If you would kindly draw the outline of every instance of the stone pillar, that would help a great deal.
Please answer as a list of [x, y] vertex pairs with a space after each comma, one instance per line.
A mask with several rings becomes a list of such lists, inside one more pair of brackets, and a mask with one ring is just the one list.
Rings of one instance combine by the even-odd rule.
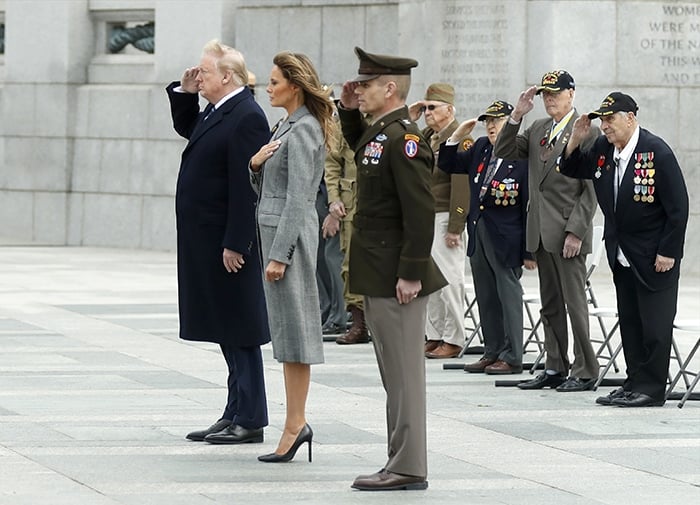
[[85, 82], [87, 60], [92, 41], [92, 30], [87, 14], [87, 0], [57, 0], [50, 2], [35, 0], [6, 0], [4, 4], [6, 29], [5, 78], [2, 100], [4, 148], [3, 169], [0, 174], [0, 204], [3, 214], [4, 235], [23, 240], [37, 240], [44, 243], [64, 244], [66, 240], [67, 222], [67, 202], [66, 195], [71, 183], [71, 154], [73, 146], [72, 131], [75, 120], [75, 88]]

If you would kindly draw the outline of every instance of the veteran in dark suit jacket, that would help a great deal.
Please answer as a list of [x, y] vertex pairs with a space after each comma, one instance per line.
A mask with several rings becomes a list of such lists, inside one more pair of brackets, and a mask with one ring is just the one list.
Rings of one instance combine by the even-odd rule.
[[[410, 69], [417, 65], [416, 60], [368, 53], [355, 47], [360, 64], [358, 77], [344, 84], [338, 109], [344, 136], [355, 153], [358, 189], [356, 213], [354, 217], [350, 259], [350, 291], [365, 295], [365, 312], [387, 398], [388, 459], [382, 470], [374, 474], [356, 477], [352, 487], [362, 490], [426, 489], [427, 471], [424, 336], [427, 296], [447, 284], [430, 256], [435, 212], [430, 182], [434, 156], [415, 123], [410, 120], [405, 102], [410, 86]], [[371, 123], [364, 122], [362, 114], [371, 114]]]
[[[592, 388], [598, 375], [599, 367], [590, 339], [587, 301], [585, 291], [586, 255], [591, 252], [592, 220], [595, 210], [595, 196], [590, 181], [573, 180], [560, 174], [559, 165], [562, 153], [570, 137], [573, 122], [578, 115], [573, 106], [575, 82], [567, 71], [557, 70], [544, 74], [540, 86], [534, 86], [522, 92], [509, 120], [501, 131], [494, 147], [496, 156], [506, 159], [528, 159], [529, 175], [529, 199], [527, 217], [526, 248], [535, 255], [539, 275], [541, 308], [546, 354], [545, 370], [534, 379], [517, 385], [522, 389], [541, 389], [547, 386], [563, 392], [588, 390]], [[534, 96], [541, 93], [548, 117], [534, 121], [523, 133], [518, 133], [523, 116], [534, 107]], [[574, 358], [571, 364], [568, 355], [567, 313], [571, 324]], [[595, 140], [592, 134], [588, 142]]]
[[[467, 219], [468, 241], [467, 248], [484, 339], [484, 355], [477, 362], [464, 365], [464, 370], [471, 373], [504, 374], [522, 373], [523, 333], [523, 311], [521, 277], [523, 264], [530, 269], [536, 268], [531, 255], [525, 249], [526, 206], [528, 199], [528, 173], [526, 161], [502, 160], [493, 155], [493, 144], [514, 107], [504, 101], [496, 100], [478, 118], [464, 121], [440, 149], [439, 167], [449, 173], [467, 173], [471, 189], [469, 212]], [[477, 121], [484, 121], [488, 136], [480, 137], [467, 152], [458, 152], [458, 139], [471, 132]]]
[[[620, 331], [627, 368], [627, 377], [622, 387], [597, 400], [598, 404], [631, 407], [664, 405], [665, 388], [669, 365], [673, 326], [677, 305], [679, 274], [689, 210], [688, 193], [680, 167], [670, 147], [659, 137], [640, 127], [636, 117], [638, 107], [633, 98], [623, 93], [613, 92], [605, 98], [600, 108], [577, 120], [561, 166], [562, 173], [573, 177], [592, 180], [599, 204], [605, 217], [605, 240], [607, 256], [616, 287]], [[580, 149], [581, 140], [589, 133], [592, 118], [600, 118], [603, 136], [599, 136], [591, 149]]]
[[[221, 419], [207, 429], [190, 433], [186, 438], [214, 443], [263, 442], [263, 426], [268, 424], [267, 408], [260, 346], [270, 340], [256, 237], [255, 210], [256, 196], [248, 181], [248, 160], [269, 139], [269, 127], [263, 112], [246, 86], [247, 72], [243, 57], [239, 52], [212, 40], [204, 48], [200, 64], [185, 71], [181, 81], [171, 83], [167, 88], [175, 130], [189, 141], [183, 152], [176, 193], [178, 281], [180, 336], [184, 340], [214, 342], [220, 345], [229, 369], [227, 403]], [[200, 113], [198, 93], [210, 103]]]

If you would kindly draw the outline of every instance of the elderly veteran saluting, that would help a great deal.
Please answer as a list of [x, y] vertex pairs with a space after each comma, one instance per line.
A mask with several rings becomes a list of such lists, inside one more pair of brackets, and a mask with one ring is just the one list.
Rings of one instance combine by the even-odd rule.
[[[677, 308], [679, 274], [689, 210], [687, 188], [679, 165], [672, 151], [663, 139], [640, 127], [637, 120], [638, 107], [633, 98], [623, 93], [613, 92], [605, 98], [598, 109], [577, 119], [561, 165], [561, 172], [568, 176], [592, 180], [600, 207], [605, 217], [605, 241], [607, 256], [616, 288], [620, 330], [627, 369], [627, 377], [622, 387], [595, 401], [600, 404], [628, 407], [660, 406], [664, 404], [665, 388], [669, 365], [673, 323]], [[581, 150], [581, 141], [588, 135], [593, 118], [600, 118], [602, 134], [589, 150]]]
[[[523, 306], [520, 280], [523, 265], [530, 270], [537, 266], [525, 248], [526, 209], [528, 198], [528, 166], [525, 160], [503, 160], [493, 155], [493, 145], [513, 109], [511, 104], [497, 99], [478, 118], [464, 121], [441, 148], [440, 168], [450, 173], [466, 173], [470, 179], [471, 199], [467, 224], [469, 239], [467, 248], [484, 339], [484, 354], [477, 362], [466, 364], [464, 370], [471, 373], [504, 374], [522, 373]], [[457, 149], [459, 139], [471, 132], [478, 121], [483, 121], [488, 134], [478, 139], [472, 148], [460, 153]]]
[[[590, 340], [588, 306], [585, 292], [586, 256], [592, 250], [592, 219], [595, 212], [595, 196], [591, 182], [570, 179], [558, 173], [561, 156], [570, 136], [574, 120], [579, 116], [574, 108], [575, 84], [572, 76], [564, 70], [554, 70], [543, 75], [540, 86], [533, 86], [522, 92], [509, 119], [501, 131], [494, 147], [494, 155], [506, 159], [528, 159], [528, 185], [530, 190], [527, 216], [526, 249], [533, 254], [537, 264], [546, 355], [545, 370], [534, 379], [517, 384], [520, 389], [528, 390], [550, 388], [562, 392], [572, 392], [592, 389], [599, 372], [599, 366]], [[534, 97], [541, 94], [548, 117], [536, 120], [523, 133], [518, 133], [522, 119], [534, 106]], [[567, 315], [570, 322], [573, 340], [574, 362], [570, 363], [568, 352], [569, 345]], [[592, 145], [597, 131], [596, 127], [586, 142]]]
[[[435, 212], [430, 180], [433, 164], [433, 153], [410, 118], [405, 103], [410, 86], [410, 71], [418, 63], [413, 59], [373, 54], [354, 48], [360, 61], [358, 78], [344, 83], [338, 108], [344, 136], [355, 153], [358, 189], [356, 213], [354, 217], [350, 259], [350, 290], [364, 295], [366, 316], [387, 398], [388, 460], [377, 473], [356, 477], [352, 487], [361, 490], [427, 489], [427, 466], [424, 337], [427, 296], [445, 285], [445, 280], [430, 256]], [[372, 123], [363, 120], [363, 114], [370, 115]]]

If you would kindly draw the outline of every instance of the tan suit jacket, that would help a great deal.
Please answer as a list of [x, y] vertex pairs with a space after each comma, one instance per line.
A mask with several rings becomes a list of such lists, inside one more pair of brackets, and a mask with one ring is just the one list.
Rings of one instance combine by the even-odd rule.
[[[548, 148], [543, 142], [548, 136], [552, 125], [552, 118], [538, 119], [522, 133], [518, 133], [521, 125], [508, 122], [499, 135], [494, 150], [496, 156], [506, 159], [527, 159], [529, 163], [529, 199], [527, 216], [526, 247], [529, 252], [536, 252], [541, 243], [546, 252], [561, 253], [566, 234], [570, 232], [583, 240], [581, 254], [591, 253], [592, 229], [592, 220], [596, 207], [595, 195], [591, 181], [575, 180], [565, 176], [559, 172], [559, 164], [572, 130], [573, 124], [579, 114], [575, 111], [573, 116], [552, 147]], [[597, 128], [593, 128], [584, 148], [593, 142], [600, 132]]]

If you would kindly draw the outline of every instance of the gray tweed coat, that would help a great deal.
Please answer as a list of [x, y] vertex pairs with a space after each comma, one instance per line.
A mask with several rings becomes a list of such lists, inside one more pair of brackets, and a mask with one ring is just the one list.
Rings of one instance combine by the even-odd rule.
[[251, 173], [251, 182], [258, 195], [257, 220], [263, 271], [271, 259], [288, 264], [282, 281], [264, 283], [274, 358], [281, 362], [320, 363], [324, 361], [321, 322], [316, 275], [316, 261], [318, 242], [318, 218], [315, 206], [316, 196], [323, 172], [326, 152], [321, 126], [304, 105], [276, 127], [272, 137], [283, 142], [259, 173]]

